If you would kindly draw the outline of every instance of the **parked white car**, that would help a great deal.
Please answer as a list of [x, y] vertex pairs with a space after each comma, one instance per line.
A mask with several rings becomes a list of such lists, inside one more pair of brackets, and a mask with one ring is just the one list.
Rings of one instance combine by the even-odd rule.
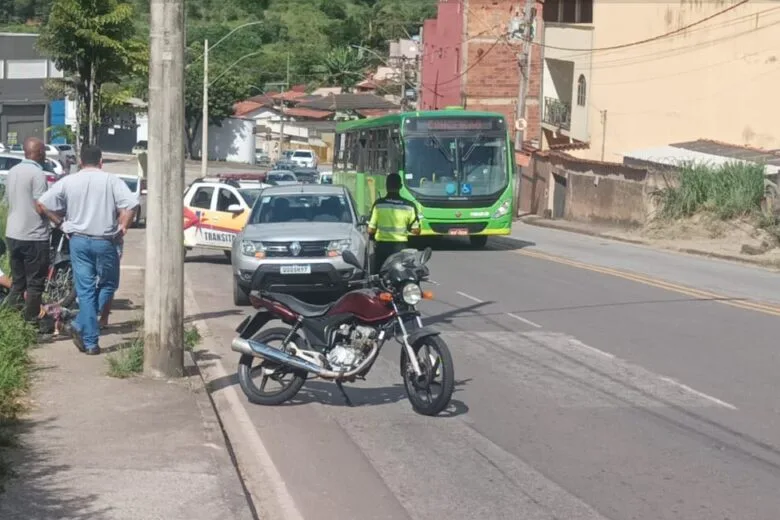
[[136, 211], [134, 226], [140, 226], [141, 222], [146, 223], [146, 210], [147, 188], [146, 180], [134, 175], [125, 175], [117, 174], [126, 184], [132, 193], [133, 192], [138, 198], [139, 202], [139, 206]]
[[309, 150], [294, 150], [291, 156], [290, 160], [296, 164], [301, 167], [307, 168], [311, 168], [316, 169], [318, 164], [316, 155], [313, 151]]
[[74, 147], [69, 144], [58, 144], [54, 145], [59, 151], [60, 155], [59, 159], [62, 163], [66, 170], [69, 170], [71, 166], [77, 164], [77, 158]]

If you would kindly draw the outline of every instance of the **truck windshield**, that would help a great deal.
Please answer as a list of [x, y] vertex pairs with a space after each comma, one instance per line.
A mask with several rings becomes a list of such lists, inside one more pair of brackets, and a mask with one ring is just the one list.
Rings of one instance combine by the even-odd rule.
[[479, 133], [468, 137], [431, 135], [424, 137], [413, 137], [405, 139], [405, 184], [410, 191], [425, 197], [462, 197], [491, 195], [499, 192], [506, 188], [508, 181], [506, 166], [507, 145], [505, 138], [494, 136], [486, 136]]

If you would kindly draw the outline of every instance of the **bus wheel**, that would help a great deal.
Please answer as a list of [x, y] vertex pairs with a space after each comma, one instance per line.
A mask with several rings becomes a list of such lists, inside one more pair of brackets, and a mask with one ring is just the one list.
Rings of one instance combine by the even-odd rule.
[[479, 248], [483, 248], [487, 245], [488, 237], [483, 235], [478, 235], [474, 236], [469, 236], [472, 247]]

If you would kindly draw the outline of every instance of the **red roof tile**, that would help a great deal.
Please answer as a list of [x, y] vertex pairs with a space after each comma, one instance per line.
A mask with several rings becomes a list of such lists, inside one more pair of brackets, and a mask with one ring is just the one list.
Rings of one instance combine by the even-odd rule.
[[234, 116], [242, 116], [257, 110], [264, 107], [264, 104], [249, 100], [239, 102], [234, 105]]
[[272, 96], [274, 100], [292, 101], [298, 98], [306, 96], [305, 92], [292, 91], [288, 91]]

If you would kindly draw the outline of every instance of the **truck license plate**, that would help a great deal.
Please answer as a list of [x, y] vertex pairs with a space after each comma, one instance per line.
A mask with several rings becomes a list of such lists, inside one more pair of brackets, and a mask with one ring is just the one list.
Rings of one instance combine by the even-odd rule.
[[311, 265], [285, 265], [280, 267], [280, 274], [287, 275], [311, 274]]
[[452, 228], [450, 229], [449, 230], [449, 235], [457, 235], [459, 236], [464, 235], [468, 235], [468, 229], [462, 228]]

